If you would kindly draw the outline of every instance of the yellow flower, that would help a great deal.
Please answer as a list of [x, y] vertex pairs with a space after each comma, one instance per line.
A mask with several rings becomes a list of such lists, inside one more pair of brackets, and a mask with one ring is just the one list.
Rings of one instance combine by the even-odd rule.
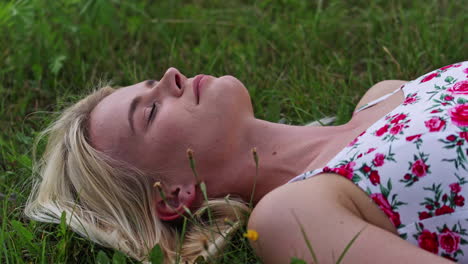
[[248, 230], [247, 231], [247, 232], [243, 234], [243, 236], [253, 241], [259, 240], [258, 239], [259, 235], [257, 231], [250, 229]]

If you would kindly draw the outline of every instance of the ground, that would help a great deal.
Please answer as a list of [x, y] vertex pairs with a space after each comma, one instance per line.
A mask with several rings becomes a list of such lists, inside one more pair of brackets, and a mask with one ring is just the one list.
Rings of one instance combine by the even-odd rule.
[[[111, 250], [105, 249], [78, 237], [66, 229], [55, 225], [38, 223], [24, 218], [22, 209], [30, 188], [33, 140], [52, 118], [53, 114], [103, 82], [111, 81], [114, 85], [123, 86], [147, 79], [159, 79], [168, 67], [174, 66], [187, 76], [205, 73], [217, 76], [228, 74], [238, 77], [250, 91], [256, 116], [270, 121], [303, 124], [327, 116], [336, 115], [338, 123], [346, 123], [359, 99], [372, 84], [387, 79], [410, 80], [438, 67], [466, 59], [466, 4], [461, 1], [322, 1], [276, 0], [254, 1], [247, 0], [137, 1], [121, 0], [27, 1], [5, 0], [0, 3], [0, 174], [0, 263], [78, 263], [105, 262], [105, 256], [120, 256]], [[254, 263], [258, 262], [245, 242], [239, 237], [224, 256], [223, 263]], [[39, 143], [39, 153], [44, 145]]]

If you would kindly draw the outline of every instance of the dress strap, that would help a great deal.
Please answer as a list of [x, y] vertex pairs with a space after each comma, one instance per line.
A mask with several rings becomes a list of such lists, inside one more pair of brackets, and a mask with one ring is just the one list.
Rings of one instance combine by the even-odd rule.
[[383, 101], [394, 94], [401, 90], [401, 89], [404, 85], [404, 84], [392, 92], [383, 96], [380, 97], [358, 108], [353, 114], [355, 114], [363, 110], [373, 106], [382, 101]]

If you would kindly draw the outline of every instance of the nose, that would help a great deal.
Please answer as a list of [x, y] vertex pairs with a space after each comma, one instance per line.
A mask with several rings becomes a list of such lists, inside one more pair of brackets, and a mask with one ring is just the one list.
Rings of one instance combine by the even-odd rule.
[[161, 86], [162, 90], [164, 90], [170, 93], [175, 96], [181, 96], [185, 87], [185, 85], [187, 78], [182, 74], [181, 74], [179, 70], [173, 67], [170, 67], [165, 73], [161, 79], [158, 85], [159, 86]]

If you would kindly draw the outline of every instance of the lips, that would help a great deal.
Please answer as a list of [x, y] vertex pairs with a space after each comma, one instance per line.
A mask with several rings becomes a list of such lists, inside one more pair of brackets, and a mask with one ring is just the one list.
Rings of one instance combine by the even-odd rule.
[[195, 77], [193, 81], [193, 88], [195, 96], [197, 100], [197, 104], [199, 103], [200, 93], [200, 83], [204, 76], [206, 75], [200, 74]]

